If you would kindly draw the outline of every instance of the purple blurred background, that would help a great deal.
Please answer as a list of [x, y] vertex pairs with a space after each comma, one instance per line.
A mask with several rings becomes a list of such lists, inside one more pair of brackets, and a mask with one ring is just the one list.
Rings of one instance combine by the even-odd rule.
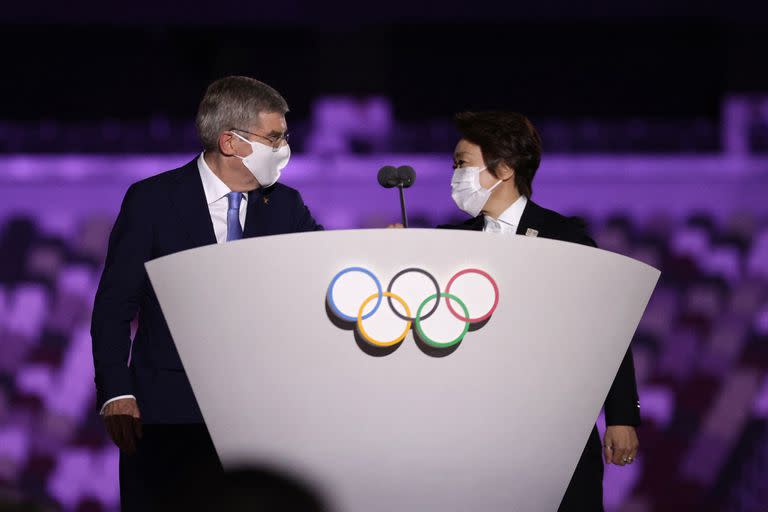
[[330, 229], [381, 227], [399, 218], [396, 193], [378, 187], [375, 173], [382, 165], [413, 165], [417, 182], [407, 193], [412, 225], [427, 227], [463, 217], [450, 199], [451, 153], [457, 137], [450, 115], [462, 109], [508, 109], [528, 114], [543, 135], [544, 155], [534, 186], [534, 199], [544, 206], [585, 219], [600, 246], [659, 267], [663, 275], [633, 342], [644, 419], [638, 463], [620, 469], [607, 467], [605, 502], [609, 512], [693, 511], [768, 511], [768, 94], [766, 8], [732, 2], [727, 12], [720, 5], [696, 3], [698, 18], [686, 17], [686, 5], [657, 1], [624, 7], [602, 0], [585, 10], [566, 0], [546, 0], [521, 9], [482, 1], [421, 6], [400, 0], [387, 2], [386, 12], [365, 11], [351, 1], [305, 5], [295, 0], [268, 8], [242, 7], [236, 20], [221, 7], [191, 1], [183, 10], [138, 1], [129, 12], [105, 12], [100, 4], [14, 4], [0, 14], [0, 43], [4, 49], [0, 133], [0, 502], [28, 499], [68, 511], [117, 510], [117, 450], [108, 440], [96, 412], [89, 332], [90, 310], [111, 225], [129, 183], [190, 161], [199, 150], [192, 119], [207, 83], [227, 74], [246, 74], [265, 81], [284, 93], [293, 111], [288, 115], [294, 157], [283, 175], [285, 183], [299, 188], [316, 218]]

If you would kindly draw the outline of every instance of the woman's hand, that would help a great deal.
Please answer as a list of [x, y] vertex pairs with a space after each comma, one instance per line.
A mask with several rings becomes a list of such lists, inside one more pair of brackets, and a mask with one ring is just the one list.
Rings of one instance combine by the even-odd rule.
[[623, 466], [627, 464], [631, 464], [636, 458], [639, 446], [639, 440], [635, 428], [631, 426], [615, 425], [607, 427], [603, 442], [605, 463]]

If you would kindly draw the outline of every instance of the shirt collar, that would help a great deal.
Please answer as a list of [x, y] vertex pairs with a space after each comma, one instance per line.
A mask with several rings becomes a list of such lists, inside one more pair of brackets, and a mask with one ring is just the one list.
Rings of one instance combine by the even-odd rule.
[[485, 215], [485, 223], [486, 227], [490, 223], [494, 223], [505, 224], [515, 229], [519, 226], [521, 218], [527, 204], [527, 196], [522, 195], [498, 216], [498, 220], [488, 215]]
[[[211, 169], [205, 160], [204, 155], [202, 151], [197, 161], [198, 168], [203, 186], [207, 204], [209, 205], [221, 199], [232, 191]], [[248, 194], [243, 192], [243, 197], [247, 202]]]

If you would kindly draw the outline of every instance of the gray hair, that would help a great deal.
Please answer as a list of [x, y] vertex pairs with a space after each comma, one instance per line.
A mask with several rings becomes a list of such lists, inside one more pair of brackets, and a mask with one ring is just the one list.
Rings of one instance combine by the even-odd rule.
[[198, 109], [196, 120], [196, 125], [199, 136], [205, 150], [215, 150], [218, 146], [218, 139], [221, 132], [236, 128], [248, 130], [258, 117], [261, 112], [276, 112], [284, 115], [289, 109], [286, 101], [277, 91], [268, 85], [255, 79], [243, 76], [229, 76], [213, 82], [207, 89]]

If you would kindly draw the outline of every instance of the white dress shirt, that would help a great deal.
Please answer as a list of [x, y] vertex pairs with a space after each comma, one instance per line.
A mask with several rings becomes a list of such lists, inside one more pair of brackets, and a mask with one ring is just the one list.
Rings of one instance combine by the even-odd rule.
[[[227, 220], [228, 200], [227, 195], [232, 191], [210, 168], [204, 158], [204, 153], [201, 153], [198, 159], [198, 168], [202, 182], [210, 215], [212, 221], [217, 243], [221, 243], [226, 242], [227, 236]], [[240, 203], [239, 215], [241, 228], [244, 228], [247, 209], [248, 193], [242, 193], [243, 199]]]
[[[202, 183], [210, 216], [212, 222], [217, 243], [222, 243], [227, 241], [227, 220], [228, 200], [227, 195], [232, 191], [210, 168], [204, 158], [204, 152], [199, 155], [197, 162], [198, 169]], [[244, 229], [247, 207], [248, 193], [242, 193], [243, 197], [240, 203], [239, 212], [240, 226]], [[136, 398], [132, 395], [122, 395], [110, 399], [105, 402], [102, 407], [100, 413], [103, 414], [106, 406], [110, 403], [117, 400], [127, 398]]]
[[496, 219], [486, 214], [484, 218], [485, 222], [483, 231], [487, 232], [503, 234], [516, 234], [523, 213], [527, 204], [527, 200], [526, 196], [522, 195], [511, 205]]

